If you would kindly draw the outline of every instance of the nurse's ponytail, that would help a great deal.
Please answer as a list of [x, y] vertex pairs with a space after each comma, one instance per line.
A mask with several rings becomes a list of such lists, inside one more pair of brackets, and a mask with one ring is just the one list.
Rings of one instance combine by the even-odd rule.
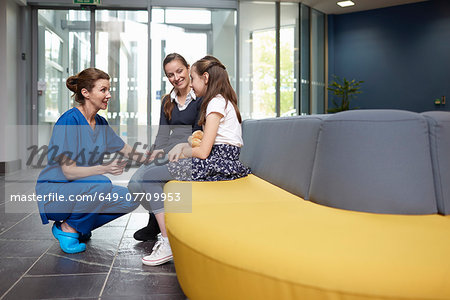
[[83, 88], [90, 92], [95, 85], [97, 80], [102, 79], [110, 80], [110, 76], [105, 72], [101, 70], [94, 68], [87, 68], [76, 75], [70, 76], [66, 81], [66, 87], [75, 94], [71, 96], [74, 97], [76, 102], [80, 103], [82, 105], [84, 104], [85, 100], [81, 92]]

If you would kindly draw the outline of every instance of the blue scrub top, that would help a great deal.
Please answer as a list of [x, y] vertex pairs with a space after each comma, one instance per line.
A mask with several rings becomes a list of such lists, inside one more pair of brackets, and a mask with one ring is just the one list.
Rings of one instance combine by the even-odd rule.
[[[119, 151], [124, 147], [125, 143], [112, 129], [108, 124], [106, 119], [97, 114], [95, 115], [96, 125], [93, 130], [79, 109], [74, 107], [63, 114], [55, 124], [50, 142], [48, 146], [48, 152], [47, 156], [48, 160], [47, 166], [41, 172], [37, 181], [36, 190], [39, 191], [39, 185], [50, 182], [53, 183], [64, 183], [71, 182], [64, 175], [59, 162], [61, 153], [76, 162], [77, 166], [93, 166], [102, 164], [105, 155]], [[44, 201], [38, 201], [39, 211], [43, 213], [43, 209]]]

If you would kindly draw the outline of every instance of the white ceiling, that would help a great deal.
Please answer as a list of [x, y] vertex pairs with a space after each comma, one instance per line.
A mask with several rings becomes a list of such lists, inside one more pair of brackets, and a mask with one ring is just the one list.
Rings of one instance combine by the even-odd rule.
[[354, 6], [343, 8], [339, 7], [336, 3], [341, 0], [299, 0], [304, 4], [327, 14], [340, 14], [360, 11], [369, 10], [386, 7], [406, 4], [418, 2], [429, 1], [427, 0], [351, 0], [356, 3]]

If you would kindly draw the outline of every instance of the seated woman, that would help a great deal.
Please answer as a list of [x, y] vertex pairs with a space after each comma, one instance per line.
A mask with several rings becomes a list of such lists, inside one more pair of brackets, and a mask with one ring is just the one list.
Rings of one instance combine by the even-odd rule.
[[[131, 146], [125, 144], [119, 136], [114, 132], [105, 119], [96, 113], [101, 109], [106, 109], [110, 98], [110, 76], [103, 71], [93, 68], [88, 68], [78, 74], [67, 79], [66, 86], [74, 93], [75, 101], [80, 105], [67, 111], [59, 118], [54, 127], [48, 150], [48, 163], [39, 176], [36, 187], [36, 193], [44, 200], [38, 202], [39, 210], [43, 224], [47, 224], [51, 220], [55, 221], [52, 228], [53, 235], [59, 242], [61, 249], [67, 253], [77, 253], [86, 250], [86, 244], [82, 242], [90, 238], [92, 230], [134, 210], [139, 205], [125, 187], [113, 185], [108, 177], [102, 174], [120, 175], [127, 162], [122, 160], [115, 160], [103, 165], [104, 155], [118, 152], [126, 157], [144, 162], [145, 157], [140, 153], [133, 152]], [[46, 197], [46, 195], [58, 195], [58, 197]]]
[[211, 181], [232, 180], [247, 176], [251, 171], [239, 161], [240, 149], [243, 145], [241, 124], [242, 120], [237, 104], [237, 96], [230, 83], [226, 67], [216, 58], [212, 56], [207, 56], [194, 63], [190, 71], [191, 79], [191, 86], [197, 96], [202, 97], [203, 101], [200, 108], [199, 123], [204, 130], [203, 139], [198, 147], [193, 148], [187, 143], [177, 144], [168, 155], [170, 163], [147, 170], [143, 177], [144, 181], [144, 189], [147, 194], [154, 196], [150, 204], [161, 231], [151, 254], [142, 259], [143, 264], [153, 266], [159, 265], [170, 261], [173, 257], [165, 226], [164, 203], [161, 199], [165, 199], [163, 187], [169, 180], [196, 181]]
[[148, 201], [141, 199], [145, 191], [143, 187], [143, 177], [146, 172], [157, 166], [152, 161], [159, 156], [165, 160], [175, 146], [186, 141], [193, 131], [202, 129], [198, 124], [199, 113], [202, 101], [202, 98], [197, 98], [190, 86], [190, 75], [189, 77], [190, 66], [187, 62], [184, 57], [177, 53], [171, 53], [164, 58], [163, 67], [166, 76], [173, 88], [169, 94], [163, 98], [161, 107], [159, 128], [155, 141], [155, 150], [150, 153], [149, 163], [140, 167], [131, 178], [128, 187], [129, 191], [135, 195], [137, 200], [141, 200], [141, 204], [150, 212], [148, 224], [134, 233], [134, 239], [141, 241], [154, 240], [160, 232], [158, 224]]

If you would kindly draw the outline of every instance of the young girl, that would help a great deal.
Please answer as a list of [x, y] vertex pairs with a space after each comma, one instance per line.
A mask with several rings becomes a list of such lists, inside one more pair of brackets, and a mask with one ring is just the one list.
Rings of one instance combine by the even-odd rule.
[[[191, 66], [191, 86], [198, 97], [203, 97], [203, 102], [200, 111], [199, 125], [203, 126], [204, 132], [203, 138], [199, 147], [191, 148], [188, 143], [180, 144], [175, 147], [173, 152], [169, 154], [170, 164], [153, 169], [144, 175], [145, 184], [143, 189], [148, 193], [163, 193], [163, 184], [172, 179], [181, 180], [208, 181], [231, 180], [247, 176], [251, 171], [239, 161], [240, 148], [243, 144], [241, 125], [241, 117], [237, 105], [237, 98], [236, 94], [231, 86], [225, 66], [217, 58], [210, 56], [206, 56]], [[161, 232], [151, 254], [141, 259], [144, 264], [153, 266], [162, 264], [172, 259], [172, 253], [166, 231], [164, 217], [164, 205], [161, 201], [151, 203], [152, 208], [158, 222]], [[192, 158], [178, 160], [181, 155]]]

